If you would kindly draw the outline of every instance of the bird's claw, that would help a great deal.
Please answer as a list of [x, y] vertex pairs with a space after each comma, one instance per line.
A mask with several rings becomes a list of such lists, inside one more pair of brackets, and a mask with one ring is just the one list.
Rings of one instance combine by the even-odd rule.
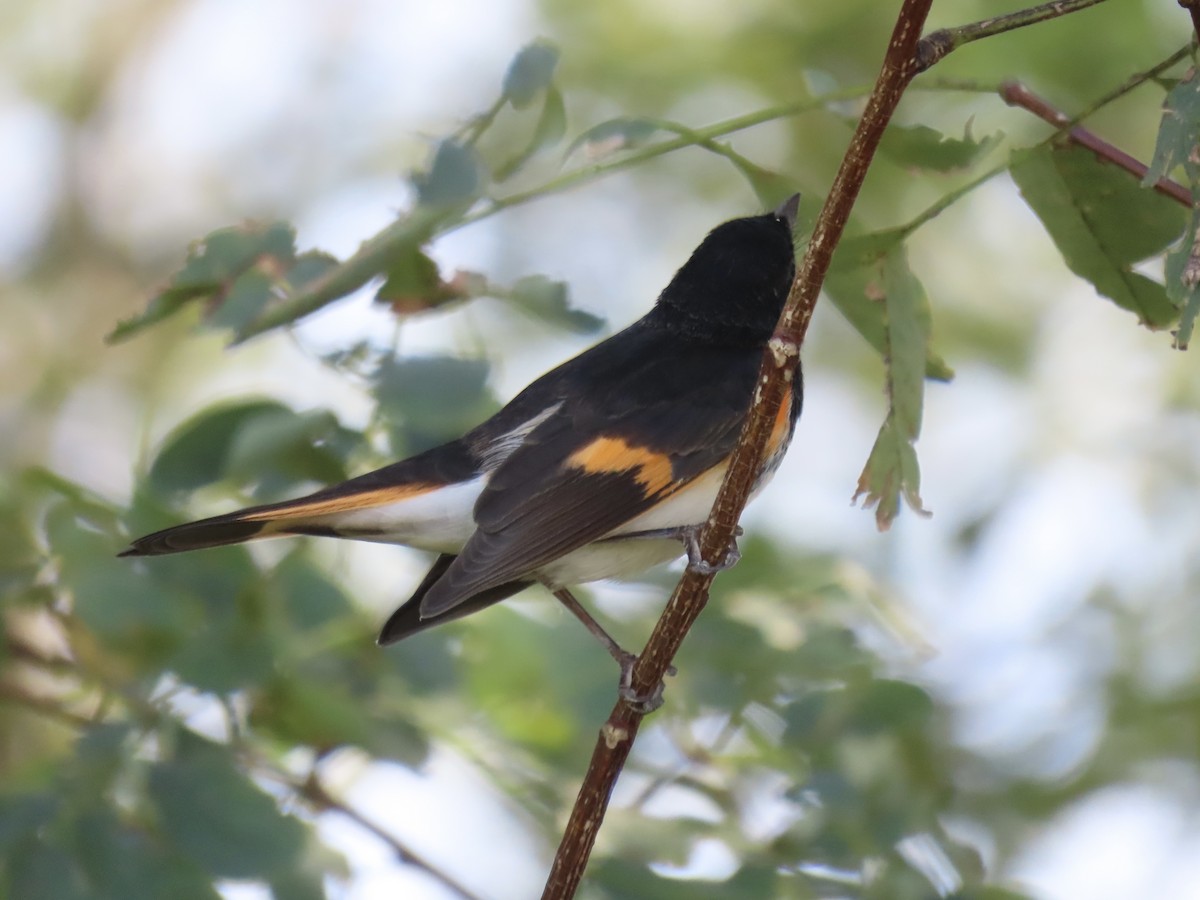
[[720, 562], [712, 563], [706, 562], [703, 558], [701, 549], [699, 545], [699, 527], [692, 527], [685, 530], [683, 536], [688, 558], [687, 569], [703, 575], [715, 575], [734, 566], [740, 561], [741, 553], [736, 539], [742, 533], [742, 529], [738, 527], [723, 558]]
[[[649, 693], [640, 693], [634, 689], [632, 683], [633, 669], [638, 659], [637, 655], [626, 653], [624, 658], [619, 661], [620, 669], [619, 696], [628, 703], [639, 713], [643, 715], [649, 714], [662, 706], [664, 701], [663, 697], [665, 688], [664, 682], [660, 680]], [[666, 675], [674, 676], [678, 670], [671, 664], [666, 671]]]

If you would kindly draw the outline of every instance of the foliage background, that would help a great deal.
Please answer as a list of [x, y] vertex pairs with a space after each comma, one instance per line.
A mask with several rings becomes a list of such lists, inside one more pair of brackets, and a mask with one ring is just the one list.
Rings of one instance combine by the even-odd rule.
[[[302, 540], [132, 564], [111, 559], [128, 535], [258, 498], [288, 495], [459, 432], [548, 366], [595, 340], [589, 316], [484, 298], [401, 319], [363, 292], [281, 333], [227, 351], [225, 334], [191, 330], [194, 312], [110, 347], [102, 339], [179, 266], [189, 240], [245, 219], [295, 221], [300, 245], [346, 255], [415, 199], [402, 174], [427, 165], [432, 141], [493, 102], [509, 58], [538, 34], [559, 46], [568, 140], [613, 115], [665, 117], [694, 126], [873, 79], [892, 20], [876, 3], [490, 3], [10, 2], [0, 17], [0, 433], [0, 578], [7, 639], [0, 649], [0, 897], [455, 897], [430, 866], [486, 898], [535, 893], [615, 685], [610, 661], [538, 594], [381, 652], [371, 641], [379, 622], [418, 579], [424, 559], [405, 550]], [[1191, 897], [1200, 889], [1196, 584], [1198, 391], [1193, 362], [1072, 276], [1011, 182], [999, 176], [920, 230], [909, 256], [931, 299], [935, 347], [958, 377], [929, 389], [920, 452], [929, 520], [905, 514], [886, 535], [847, 502], [885, 411], [879, 356], [823, 301], [804, 353], [809, 394], [796, 445], [772, 489], [750, 509], [744, 563], [721, 579], [620, 789], [586, 887], [589, 896], [695, 896], [778, 896], [880, 896]], [[571, 307], [618, 327], [639, 315], [708, 227], [761, 204], [729, 161], [694, 147], [512, 210], [439, 239], [430, 250], [445, 275], [466, 268], [505, 286], [536, 273], [568, 283]], [[1188, 37], [1187, 21], [1174, 4], [1127, 1], [974, 45], [937, 67], [938, 79], [1020, 78], [1070, 112], [1166, 56]], [[819, 197], [849, 138], [851, 105], [768, 123], [730, 138], [736, 150]], [[1045, 136], [1046, 127], [984, 93], [912, 93], [901, 121], [1006, 138], [991, 160]], [[881, 159], [866, 185], [857, 224], [873, 230], [905, 222], [970, 176]], [[1093, 129], [1144, 160], [1152, 153], [1162, 91], [1150, 85], [1088, 120]], [[590, 594], [627, 644], [638, 646], [673, 579], [661, 572], [643, 586], [599, 586]], [[328, 804], [333, 794], [431, 861], [426, 867], [398, 863], [393, 847]], [[1002, 12], [998, 3], [943, 2], [933, 27]], [[497, 139], [518, 146], [528, 121], [515, 119]], [[555, 173], [562, 147], [534, 160], [542, 177]]]

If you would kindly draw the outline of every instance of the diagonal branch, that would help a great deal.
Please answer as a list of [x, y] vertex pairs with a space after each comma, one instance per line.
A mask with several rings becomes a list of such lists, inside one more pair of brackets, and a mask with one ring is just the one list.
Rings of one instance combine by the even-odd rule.
[[[1148, 168], [1144, 163], [1099, 137], [1093, 132], [1076, 124], [1065, 132], [1067, 140], [1089, 150], [1101, 159], [1116, 165], [1137, 177], [1139, 181], [1146, 176]], [[1019, 82], [1007, 81], [1001, 85], [1000, 96], [1007, 104], [1023, 108], [1061, 130], [1071, 125], [1071, 118]], [[1164, 177], [1154, 184], [1154, 189], [1161, 194], [1175, 200], [1188, 208], [1192, 208], [1191, 190], [1176, 182]]]
[[[907, 85], [917, 73], [915, 50], [932, 0], [905, 0], [897, 19], [883, 67], [818, 220], [763, 365], [750, 414], [729, 465], [729, 470], [699, 541], [703, 560], [722, 560], [729, 545], [759, 469], [773, 421], [792, 378], [802, 341], [825, 275], [881, 137]], [[617, 778], [626, 761], [644, 713], [626, 700], [619, 700], [604, 724], [545, 886], [543, 900], [571, 898], [580, 882]], [[677, 586], [632, 672], [633, 693], [647, 697], [660, 682], [685, 636], [706, 604], [713, 574], [690, 568]]]

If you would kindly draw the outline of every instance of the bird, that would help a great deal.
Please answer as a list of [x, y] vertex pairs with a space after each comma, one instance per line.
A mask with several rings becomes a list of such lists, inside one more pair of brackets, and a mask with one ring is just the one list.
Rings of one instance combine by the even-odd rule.
[[[791, 286], [795, 270], [794, 230], [799, 198], [796, 194], [771, 212], [727, 221], [708, 233], [643, 317], [533, 381], [496, 413], [458, 439], [294, 500], [255, 506], [169, 528], [135, 539], [120, 557], [148, 557], [290, 535], [313, 535], [399, 544], [439, 554], [411, 597], [386, 620], [377, 642], [386, 646], [436, 625], [470, 615], [540, 582], [600, 639], [621, 665], [624, 685], [635, 657], [620, 648], [571, 593], [571, 586], [602, 579], [630, 577], [687, 553], [691, 565], [702, 567], [695, 535], [709, 514], [750, 407], [763, 355]], [[798, 359], [791, 388], [774, 422], [755, 493], [772, 477], [792, 439], [804, 395]], [[735, 542], [725, 563], [736, 558]]]

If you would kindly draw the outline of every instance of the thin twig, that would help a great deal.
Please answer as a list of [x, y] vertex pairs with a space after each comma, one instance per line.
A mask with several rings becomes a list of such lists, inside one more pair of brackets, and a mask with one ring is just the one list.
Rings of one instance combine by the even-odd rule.
[[[318, 811], [336, 813], [348, 819], [367, 831], [386, 844], [401, 862], [418, 868], [467, 900], [480, 900], [479, 896], [464, 886], [453, 877], [427, 858], [415, 851], [378, 824], [353, 807], [331, 794], [314, 770], [306, 779], [284, 778], [285, 783]], [[281, 774], [276, 769], [272, 774], [277, 777]]]
[[[915, 52], [932, 0], [904, 0], [879, 77], [822, 210], [763, 365], [751, 410], [711, 514], [699, 538], [702, 560], [722, 560], [729, 545], [759, 469], [773, 421], [792, 378], [807, 325], [831, 258], [884, 130], [909, 81], [916, 75]], [[585, 869], [615, 783], [625, 763], [644, 714], [636, 705], [622, 699], [618, 701], [602, 729], [585, 777], [563, 835], [543, 893], [543, 900], [562, 900], [573, 896]], [[661, 681], [683, 639], [706, 603], [713, 573], [690, 567], [678, 584], [633, 670], [632, 694], [647, 697]]]
[[1055, 1], [1009, 14], [932, 32], [921, 40], [917, 50], [919, 71], [925, 71], [954, 50], [968, 43], [1072, 13], [1102, 3], [1106, 0], [1055, 0]]
[[[1093, 152], [1096, 156], [1129, 172], [1140, 180], [1147, 174], [1148, 166], [1080, 125], [1071, 126], [1071, 118], [1017, 81], [1007, 81], [1001, 85], [1000, 95], [1008, 104], [1025, 109], [1047, 122], [1065, 131], [1068, 140]], [[1167, 178], [1162, 178], [1152, 186], [1155, 190], [1190, 209], [1192, 205], [1191, 193], [1188, 188]]]

